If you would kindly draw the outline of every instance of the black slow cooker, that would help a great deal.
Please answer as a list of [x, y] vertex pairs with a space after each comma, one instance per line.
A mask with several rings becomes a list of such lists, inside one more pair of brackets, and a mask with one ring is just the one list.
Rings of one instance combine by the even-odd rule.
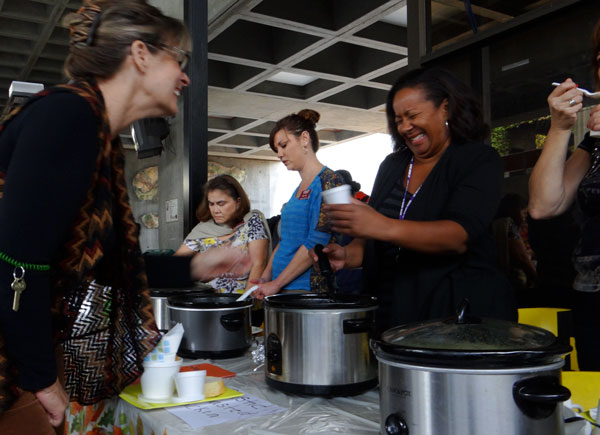
[[159, 330], [165, 332], [169, 330], [171, 326], [169, 316], [169, 311], [167, 307], [167, 301], [169, 297], [181, 296], [190, 297], [196, 297], [206, 295], [214, 294], [214, 289], [210, 287], [193, 286], [188, 288], [150, 288], [151, 301], [156, 323]]
[[230, 358], [240, 356], [250, 347], [252, 339], [250, 317], [253, 300], [236, 301], [238, 294], [214, 294], [215, 295], [192, 296], [177, 296], [168, 298], [169, 321], [171, 326], [181, 322], [185, 330], [178, 354], [183, 357], [190, 358], [208, 358], [213, 359]]

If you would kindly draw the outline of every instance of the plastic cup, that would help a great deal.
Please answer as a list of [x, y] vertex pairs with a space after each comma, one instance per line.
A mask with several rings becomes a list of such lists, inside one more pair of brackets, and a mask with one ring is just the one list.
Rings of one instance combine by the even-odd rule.
[[351, 204], [351, 187], [348, 185], [342, 185], [337, 187], [323, 191], [321, 194], [324, 201], [328, 204]]
[[143, 362], [144, 372], [141, 378], [142, 400], [151, 401], [166, 402], [170, 401], [174, 392], [174, 375], [178, 373], [183, 361], [180, 357], [178, 360], [168, 362], [150, 361]]
[[206, 397], [203, 392], [206, 375], [206, 370], [180, 372], [175, 374], [174, 377], [178, 395], [173, 401], [181, 402], [186, 401], [195, 401], [202, 400]]

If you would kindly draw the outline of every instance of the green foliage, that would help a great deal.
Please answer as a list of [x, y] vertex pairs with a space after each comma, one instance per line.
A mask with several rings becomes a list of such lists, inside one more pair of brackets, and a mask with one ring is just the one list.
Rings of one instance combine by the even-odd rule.
[[491, 144], [493, 148], [497, 151], [500, 156], [504, 156], [510, 153], [510, 144], [508, 140], [508, 136], [507, 127], [497, 127], [491, 130]]
[[536, 149], [542, 149], [543, 147], [547, 136], [542, 134], [536, 134], [535, 139]]
[[[504, 126], [500, 126], [492, 129], [491, 134], [491, 144], [501, 157], [510, 154], [511, 146], [508, 136], [508, 130], [518, 127], [525, 124], [531, 124], [551, 118], [550, 115], [519, 122]], [[547, 136], [540, 134], [536, 134], [535, 139], [535, 144], [537, 149], [542, 148], [545, 140]]]

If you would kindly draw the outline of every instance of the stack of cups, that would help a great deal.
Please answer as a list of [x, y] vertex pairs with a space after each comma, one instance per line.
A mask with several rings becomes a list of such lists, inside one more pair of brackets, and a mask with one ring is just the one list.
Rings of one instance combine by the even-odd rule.
[[174, 391], [174, 377], [178, 372], [184, 360], [177, 357], [174, 361], [143, 361], [144, 372], [141, 378], [141, 383], [142, 395], [138, 397], [143, 401], [153, 403], [167, 403], [171, 401]]
[[144, 372], [141, 378], [141, 383], [142, 393], [139, 397], [140, 400], [152, 403], [167, 403], [171, 401], [174, 391], [174, 376], [178, 373], [183, 361], [181, 358], [177, 357], [177, 351], [183, 336], [184, 330], [181, 323], [177, 323], [174, 327], [163, 336], [155, 348], [145, 357], [143, 362]]

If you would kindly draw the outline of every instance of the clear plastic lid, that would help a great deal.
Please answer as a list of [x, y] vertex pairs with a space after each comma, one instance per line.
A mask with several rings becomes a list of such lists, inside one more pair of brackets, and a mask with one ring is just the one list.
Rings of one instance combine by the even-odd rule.
[[375, 340], [371, 343], [379, 359], [408, 363], [412, 363], [444, 367], [484, 368], [517, 367], [551, 363], [558, 361], [572, 349], [568, 344], [557, 339], [552, 332], [534, 326], [496, 319], [474, 317], [466, 314], [468, 306], [462, 304], [457, 317], [399, 326], [388, 330], [383, 333], [380, 340]]
[[529, 350], [544, 348], [551, 345], [556, 341], [556, 337], [549, 331], [533, 326], [495, 319], [480, 319], [480, 323], [459, 323], [454, 319], [447, 319], [440, 321], [435, 321], [406, 326], [393, 328], [383, 333], [381, 338], [383, 342], [407, 348], [420, 349], [431, 349], [459, 351], [486, 351]]

